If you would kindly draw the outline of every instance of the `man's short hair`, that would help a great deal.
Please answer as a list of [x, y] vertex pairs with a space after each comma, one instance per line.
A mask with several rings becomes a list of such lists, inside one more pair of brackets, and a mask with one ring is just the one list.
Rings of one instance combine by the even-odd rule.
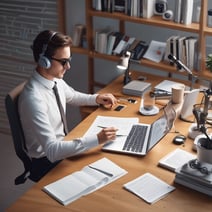
[[57, 49], [63, 47], [70, 46], [71, 48], [72, 42], [71, 36], [65, 35], [59, 32], [55, 32], [50, 30], [44, 30], [37, 35], [33, 42], [32, 49], [35, 62], [38, 62], [39, 58], [42, 53], [48, 58], [49, 58], [53, 57]]

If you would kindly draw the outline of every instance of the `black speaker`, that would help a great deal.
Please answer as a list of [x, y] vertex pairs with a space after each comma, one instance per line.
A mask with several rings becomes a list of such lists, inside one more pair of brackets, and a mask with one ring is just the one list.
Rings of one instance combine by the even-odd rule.
[[154, 14], [158, 15], [162, 15], [167, 9], [168, 8], [167, 1], [168, 0], [156, 0], [155, 4], [154, 13]]
[[48, 69], [51, 67], [51, 62], [45, 55], [46, 51], [48, 47], [49, 42], [51, 41], [53, 37], [57, 34], [57, 32], [53, 32], [48, 40], [46, 44], [43, 45], [42, 52], [39, 56], [38, 64], [43, 68]]

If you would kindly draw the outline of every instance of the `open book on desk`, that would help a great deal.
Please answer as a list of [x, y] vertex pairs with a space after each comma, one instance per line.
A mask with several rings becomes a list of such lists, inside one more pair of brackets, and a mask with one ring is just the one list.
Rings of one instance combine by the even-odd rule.
[[66, 205], [81, 197], [86, 195], [110, 183], [119, 178], [127, 173], [127, 171], [123, 169], [108, 159], [107, 158], [103, 158], [99, 160], [86, 166], [81, 170], [73, 173], [48, 185], [43, 188], [43, 190], [59, 202], [64, 205]]
[[159, 160], [158, 165], [174, 172], [175, 172], [175, 170], [179, 168], [189, 161], [196, 158], [196, 155], [193, 154], [189, 152], [179, 148], [177, 148], [165, 156], [161, 159]]

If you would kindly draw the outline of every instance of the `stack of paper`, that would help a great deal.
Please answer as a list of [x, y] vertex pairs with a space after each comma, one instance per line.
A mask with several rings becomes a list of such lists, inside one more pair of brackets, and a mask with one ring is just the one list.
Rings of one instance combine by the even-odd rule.
[[152, 89], [151, 88], [151, 83], [146, 82], [142, 82], [138, 80], [134, 80], [130, 82], [123, 87], [123, 93], [129, 95], [140, 96], [140, 98], [142, 94], [148, 90]]
[[169, 193], [175, 189], [175, 187], [169, 185], [160, 179], [149, 173], [147, 173], [133, 180], [128, 183], [124, 184], [124, 188], [131, 192], [135, 194], [146, 201], [147, 202], [152, 204], [166, 196]]
[[125, 118], [123, 117], [105, 116], [97, 116], [87, 131], [84, 135], [85, 137], [88, 136], [96, 134], [100, 132], [101, 128], [112, 127], [114, 127], [118, 129], [116, 135], [121, 136], [127, 136], [129, 133], [133, 124], [135, 124], [139, 122], [139, 119], [136, 117], [129, 117]]
[[168, 93], [172, 93], [172, 86], [176, 84], [181, 84], [179, 83], [174, 81], [168, 80], [163, 80], [163, 81], [156, 85], [154, 89], [157, 90], [164, 91]]
[[[201, 172], [201, 167], [207, 168], [207, 165], [205, 164], [200, 165], [199, 169], [193, 168], [190, 167], [189, 163], [187, 163], [183, 165], [183, 166], [176, 170], [175, 182], [190, 188], [211, 196], [212, 196], [212, 177], [211, 168], [210, 168], [208, 169], [209, 173], [208, 174], [204, 173]], [[211, 167], [211, 163], [210, 166]]]
[[90, 193], [104, 186], [109, 183], [110, 183], [119, 178], [127, 173], [127, 171], [123, 169], [108, 159], [107, 158], [103, 158], [85, 167], [81, 170], [73, 173], [44, 187], [43, 190], [62, 204], [66, 205], [81, 197]]

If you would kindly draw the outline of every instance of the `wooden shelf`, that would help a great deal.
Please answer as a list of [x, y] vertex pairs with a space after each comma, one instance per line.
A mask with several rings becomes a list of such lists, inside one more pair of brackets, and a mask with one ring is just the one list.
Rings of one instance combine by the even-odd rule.
[[73, 47], [71, 48], [72, 52], [73, 52], [81, 54], [86, 54], [87, 55], [89, 51], [88, 50], [88, 49], [77, 47]]
[[[212, 28], [207, 28], [207, 20], [208, 0], [202, 0], [201, 3], [200, 23], [193, 23], [189, 25], [180, 24], [173, 21], [167, 21], [163, 20], [161, 16], [154, 16], [148, 19], [136, 17], [129, 16], [123, 13], [113, 12], [114, 13], [97, 11], [93, 9], [93, 0], [86, 0], [85, 3], [86, 21], [86, 25], [87, 49], [72, 47], [72, 51], [80, 54], [84, 54], [88, 56], [88, 70], [89, 92], [94, 92], [94, 86], [98, 86], [100, 85], [95, 79], [94, 62], [96, 58], [111, 61], [118, 62], [120, 56], [109, 55], [97, 53], [94, 50], [94, 23], [93, 17], [106, 18], [118, 21], [119, 25], [118, 31], [125, 33], [125, 23], [129, 22], [138, 24], [143, 25], [147, 25], [151, 27], [157, 27], [166, 29], [170, 29], [178, 31], [182, 31], [192, 33], [196, 33], [199, 40], [200, 67], [199, 71], [192, 70], [194, 74], [202, 78], [212, 78], [212, 73], [207, 70], [205, 66], [206, 52], [206, 36], [212, 36]], [[179, 73], [177, 74], [188, 75], [184, 72], [177, 72], [176, 67], [172, 66], [165, 62], [156, 63], [149, 60], [143, 59], [139, 62], [143, 66], [149, 67], [158, 70], [165, 71], [169, 76], [173, 73]]]
[[89, 10], [91, 11], [88, 11], [88, 14], [92, 16], [107, 18], [130, 22], [147, 25], [151, 25], [153, 26], [167, 28], [177, 30], [190, 32], [194, 33], [198, 33], [199, 31], [199, 24], [195, 23], [193, 23], [190, 25], [185, 25], [173, 22], [174, 21], [166, 21], [161, 18], [161, 16], [154, 16], [151, 18], [147, 19], [138, 17], [134, 17], [126, 15], [122, 13], [118, 13], [116, 12], [112, 13], [106, 12], [101, 12], [93, 10]]
[[[160, 69], [161, 69], [171, 72], [176, 72], [176, 68], [175, 67], [170, 65], [170, 64], [163, 62], [158, 63], [154, 62], [151, 61], [143, 58], [143, 59], [139, 61], [141, 62], [132, 62], [132, 64], [138, 64], [152, 68], [156, 68], [157, 69], [159, 65]], [[95, 58], [97, 58], [107, 60], [119, 62], [117, 61], [120, 60], [120, 56], [115, 56], [103, 54], [97, 53], [93, 53], [92, 57]]]

